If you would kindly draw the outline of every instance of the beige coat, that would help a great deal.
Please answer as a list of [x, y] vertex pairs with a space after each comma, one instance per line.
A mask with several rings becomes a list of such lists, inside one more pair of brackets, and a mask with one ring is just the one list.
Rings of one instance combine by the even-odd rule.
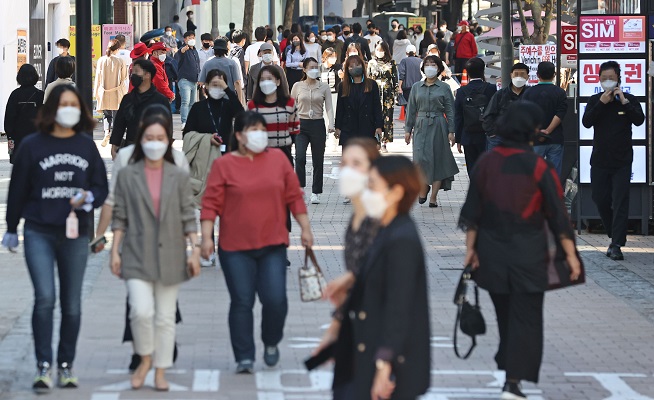
[[221, 156], [220, 148], [211, 143], [212, 134], [201, 133], [193, 131], [185, 134], [183, 141], [183, 151], [188, 161], [190, 168], [190, 180], [196, 206], [200, 208], [202, 200], [206, 187], [208, 175], [215, 160]]
[[194, 204], [188, 174], [171, 163], [164, 162], [164, 167], [161, 193], [160, 218], [156, 218], [152, 199], [146, 181], [144, 160], [123, 168], [119, 173], [115, 188], [112, 229], [125, 231], [121, 252], [122, 264], [122, 279], [138, 279], [150, 282], [160, 282], [165, 285], [174, 285], [189, 279], [186, 266], [187, 255], [186, 234], [197, 232]]
[[124, 96], [127, 92], [125, 82], [128, 77], [128, 69], [124, 61], [116, 55], [104, 56], [97, 61], [94, 89], [94, 96], [97, 101], [97, 105], [96, 109], [99, 111], [108, 110], [118, 110], [120, 104]]

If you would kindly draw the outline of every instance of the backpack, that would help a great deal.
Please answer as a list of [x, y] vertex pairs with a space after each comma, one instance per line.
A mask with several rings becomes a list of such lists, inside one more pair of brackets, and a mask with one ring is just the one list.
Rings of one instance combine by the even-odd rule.
[[474, 134], [477, 133], [485, 133], [482, 124], [482, 117], [490, 99], [483, 93], [486, 88], [486, 85], [482, 85], [478, 90], [470, 92], [464, 99], [463, 112], [463, 129], [468, 133]]

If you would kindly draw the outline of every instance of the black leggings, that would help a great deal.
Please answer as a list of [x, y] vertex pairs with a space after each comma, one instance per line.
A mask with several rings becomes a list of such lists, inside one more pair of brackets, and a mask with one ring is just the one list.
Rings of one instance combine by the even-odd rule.
[[320, 195], [323, 191], [323, 175], [324, 157], [327, 135], [324, 119], [311, 120], [303, 118], [300, 122], [300, 132], [296, 140], [296, 171], [302, 188], [306, 187], [306, 164], [307, 150], [309, 145], [311, 146], [313, 169], [313, 174], [312, 193]]

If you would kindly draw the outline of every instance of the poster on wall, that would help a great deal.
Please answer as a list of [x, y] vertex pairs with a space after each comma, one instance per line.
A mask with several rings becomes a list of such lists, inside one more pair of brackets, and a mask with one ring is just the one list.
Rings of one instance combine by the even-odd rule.
[[17, 72], [21, 67], [21, 66], [27, 63], [28, 55], [27, 29], [18, 29], [17, 32]]
[[561, 68], [570, 68], [577, 69], [577, 54], [578, 50], [577, 45], [577, 26], [562, 26], [561, 37]]
[[[647, 179], [647, 150], [646, 146], [633, 146], [633, 157], [632, 168], [631, 183], [646, 183]], [[580, 183], [591, 183], [591, 168], [590, 161], [592, 153], [592, 146], [580, 146], [580, 154], [579, 161], [580, 169], [579, 174]]]
[[[585, 128], [582, 122], [584, 113], [586, 109], [587, 103], [580, 103], [578, 117], [579, 115], [579, 140], [593, 140], [594, 136], [594, 128]], [[644, 140], [648, 138], [646, 134], [647, 130], [646, 123], [644, 123], [639, 126], [632, 125], [632, 140]], [[647, 110], [646, 103], [642, 102], [640, 104], [645, 116], [647, 121]]]
[[[621, 88], [625, 93], [629, 93], [635, 96], [646, 96], [646, 65], [644, 59], [619, 59], [614, 60], [620, 64], [621, 72]], [[610, 60], [606, 59], [600, 60], [580, 60], [579, 65], [579, 72], [580, 76], [579, 87], [579, 96], [584, 97], [589, 97], [597, 93], [603, 92], [599, 79], [599, 74], [600, 64]]]
[[529, 77], [527, 84], [531, 86], [538, 84], [537, 69], [539, 63], [547, 61], [556, 64], [557, 46], [555, 45], [520, 45], [519, 52], [520, 62], [524, 63], [530, 68]]
[[29, 63], [33, 65], [39, 74], [39, 80], [35, 86], [39, 89], [44, 89], [45, 73], [46, 73], [45, 62], [45, 6], [45, 2], [41, 0], [29, 0], [30, 10], [29, 34], [28, 49]]
[[645, 42], [647, 25], [644, 16], [580, 16], [579, 41], [579, 54], [620, 53], [641, 53], [645, 52]]
[[129, 50], [133, 49], [133, 29], [132, 25], [126, 24], [106, 24], [102, 26], [102, 49], [106, 50], [108, 46], [109, 41], [113, 39], [118, 35], [125, 35], [126, 41], [125, 48]]
[[[92, 37], [92, 75], [94, 80], [97, 61], [104, 55], [104, 51], [102, 46], [101, 33], [101, 25], [91, 25]], [[69, 36], [71, 44], [69, 51], [70, 54], [74, 56], [76, 55], [76, 40], [77, 35], [75, 26], [69, 26]]]

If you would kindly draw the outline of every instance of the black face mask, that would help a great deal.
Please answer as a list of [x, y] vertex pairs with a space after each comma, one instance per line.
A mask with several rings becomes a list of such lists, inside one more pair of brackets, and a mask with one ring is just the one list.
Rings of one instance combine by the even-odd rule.
[[203, 47], [206, 49], [209, 49], [211, 46], [211, 44], [209, 43], [203, 43]]
[[138, 88], [143, 82], [143, 77], [135, 74], [132, 74], [130, 78], [130, 81], [132, 85], [134, 88]]
[[300, 41], [293, 41], [292, 44], [293, 42], [293, 46], [300, 46]]
[[348, 36], [350, 33], [350, 31], [343, 31], [343, 35], [346, 36]]
[[361, 66], [355, 66], [357, 67], [352, 67], [348, 69], [349, 73], [352, 77], [358, 77], [362, 76], [363, 72], [363, 67]]

